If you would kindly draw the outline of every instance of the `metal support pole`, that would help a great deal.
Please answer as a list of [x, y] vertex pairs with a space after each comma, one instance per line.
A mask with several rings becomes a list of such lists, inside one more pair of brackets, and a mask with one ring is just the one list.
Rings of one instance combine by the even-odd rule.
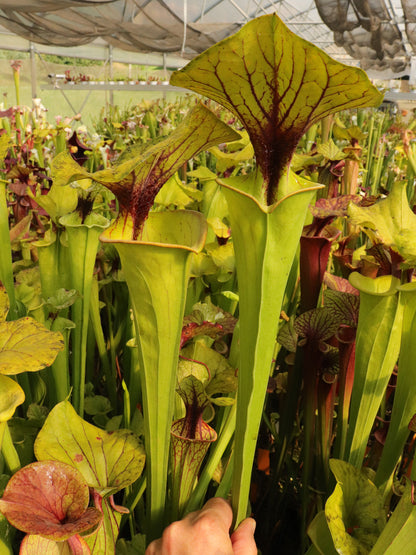
[[[108, 45], [109, 51], [109, 56], [108, 54], [109, 65], [109, 78], [111, 82], [113, 79], [113, 49], [112, 45]], [[113, 90], [109, 90], [109, 99], [110, 99], [109, 103], [112, 107], [114, 104], [114, 95]]]
[[31, 82], [32, 98], [37, 98], [37, 79], [36, 58], [36, 51], [34, 46], [32, 42], [30, 42], [29, 45], [30, 52], [31, 72]]

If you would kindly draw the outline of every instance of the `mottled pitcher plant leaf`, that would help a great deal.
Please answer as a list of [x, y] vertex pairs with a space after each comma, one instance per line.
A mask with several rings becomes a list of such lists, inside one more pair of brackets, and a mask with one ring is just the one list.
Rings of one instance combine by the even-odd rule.
[[279, 180], [301, 137], [310, 126], [324, 117], [339, 110], [363, 106], [377, 106], [381, 101], [383, 95], [373, 87], [362, 70], [341, 64], [313, 45], [292, 33], [274, 13], [252, 20], [234, 35], [218, 43], [194, 59], [181, 70], [174, 72], [171, 78], [171, 84], [187, 88], [204, 95], [220, 103], [237, 116], [248, 132], [266, 185], [265, 195], [268, 206], [276, 201]]

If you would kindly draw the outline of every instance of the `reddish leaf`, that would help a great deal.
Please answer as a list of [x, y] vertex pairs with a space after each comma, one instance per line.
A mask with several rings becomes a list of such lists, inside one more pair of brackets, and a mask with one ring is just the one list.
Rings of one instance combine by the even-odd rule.
[[188, 341], [197, 336], [204, 335], [216, 339], [222, 335], [223, 335], [223, 327], [219, 324], [208, 322], [206, 321], [199, 325], [195, 322], [191, 322], [184, 325], [182, 329], [181, 336], [180, 348], [182, 348]]
[[328, 199], [324, 198], [318, 199], [315, 204], [315, 206], [311, 206], [310, 210], [313, 215], [318, 218], [326, 218], [330, 216], [339, 217], [347, 217], [347, 209], [350, 203], [360, 204], [362, 199], [359, 195], [344, 195], [337, 197]]
[[76, 534], [90, 530], [97, 526], [103, 517], [96, 508], [88, 508], [89, 498], [89, 488], [82, 476], [76, 469], [64, 463], [56, 461], [43, 461], [30, 464], [18, 471], [10, 480], [0, 501], [0, 509], [12, 525], [26, 533], [40, 535], [49, 539], [63, 541]]
[[329, 274], [331, 273], [326, 272], [324, 276], [324, 283], [330, 290], [348, 293], [359, 297], [359, 291], [354, 287], [350, 283], [347, 279], [335, 275]]

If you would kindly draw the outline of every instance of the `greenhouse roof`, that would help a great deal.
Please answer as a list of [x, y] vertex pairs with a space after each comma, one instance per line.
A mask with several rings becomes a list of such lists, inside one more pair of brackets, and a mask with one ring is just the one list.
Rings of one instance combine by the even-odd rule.
[[130, 51], [176, 53], [188, 59], [236, 31], [250, 19], [268, 13], [276, 12], [294, 32], [327, 51], [330, 55], [347, 63], [358, 64], [376, 76], [393, 77], [410, 73], [412, 56], [416, 48], [416, 2], [411, 0], [184, 0], [0, 0], [0, 24], [9, 31], [34, 43], [59, 47], [71, 47], [88, 44], [98, 39], [118, 48]]

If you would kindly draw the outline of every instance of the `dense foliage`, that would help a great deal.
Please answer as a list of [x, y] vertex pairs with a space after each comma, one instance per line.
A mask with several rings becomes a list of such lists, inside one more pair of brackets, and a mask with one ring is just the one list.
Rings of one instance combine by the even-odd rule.
[[[412, 375], [416, 353], [413, 340], [416, 303], [413, 273], [416, 262], [416, 148], [412, 133], [416, 120], [399, 112], [356, 108], [333, 115], [353, 100], [352, 95], [303, 124], [298, 117], [296, 130], [277, 114], [278, 131], [270, 133], [269, 118], [234, 108], [231, 89], [225, 102], [205, 84], [204, 92], [215, 99], [202, 102], [189, 94], [174, 102], [142, 102], [130, 108], [110, 107], [89, 131], [70, 118], [48, 125], [41, 112], [18, 107], [1, 114], [0, 255], [0, 475], [0, 552], [45, 553], [56, 542], [66, 542], [71, 552], [125, 554], [144, 553], [145, 542], [161, 532], [160, 522], [179, 518], [215, 494], [225, 496], [232, 490], [237, 514], [246, 514], [245, 488], [250, 496], [250, 509], [257, 521], [257, 539], [261, 553], [301, 553], [413, 553], [415, 534], [412, 490], [416, 400]], [[264, 215], [294, 249], [292, 258], [264, 241], [261, 248], [272, 254], [270, 263], [256, 256], [256, 246], [244, 233], [252, 220], [259, 230]], [[70, 496], [65, 510], [49, 513], [26, 493], [40, 483], [49, 508], [66, 491]], [[252, 413], [261, 423], [246, 422], [243, 430], [235, 393], [248, 408], [255, 388], [260, 394]], [[282, 166], [259, 151], [263, 138], [259, 130], [270, 140], [272, 156], [287, 135]], [[368, 88], [368, 104], [377, 104], [378, 94], [360, 74], [354, 75], [360, 102]], [[270, 281], [271, 293], [255, 310], [249, 304], [259, 282], [263, 291]], [[191, 88], [199, 73], [192, 67], [174, 78]], [[258, 372], [244, 381], [240, 350]], [[256, 435], [254, 468], [247, 454], [252, 428]], [[267, 337], [267, 350], [248, 336], [259, 327], [259, 337]], [[47, 473], [59, 476], [58, 487], [44, 483]], [[263, 208], [259, 216], [246, 199]], [[269, 315], [275, 301], [280, 318]], [[263, 393], [259, 379], [260, 371], [267, 382]], [[211, 64], [209, 55], [194, 64]], [[331, 69], [335, 82], [342, 70]], [[302, 237], [295, 237], [295, 219]]]

